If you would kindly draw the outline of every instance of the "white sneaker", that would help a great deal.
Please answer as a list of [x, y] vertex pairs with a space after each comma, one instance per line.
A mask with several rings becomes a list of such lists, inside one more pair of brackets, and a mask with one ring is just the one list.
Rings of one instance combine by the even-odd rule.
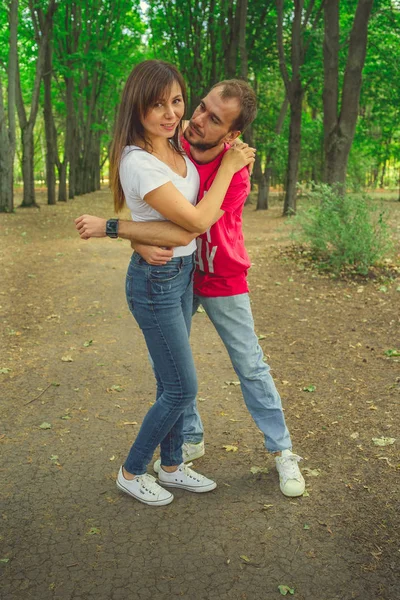
[[[182, 458], [184, 463], [187, 463], [202, 457], [205, 453], [204, 439], [200, 443], [191, 443], [187, 442], [183, 443], [182, 450]], [[161, 460], [159, 459], [154, 462], [153, 469], [156, 473], [159, 473], [161, 464]]]
[[302, 495], [305, 490], [305, 482], [298, 466], [298, 462], [303, 459], [289, 450], [283, 450], [280, 456], [275, 457], [276, 467], [279, 474], [280, 488], [284, 495], [290, 497], [296, 497]]
[[158, 475], [158, 479], [161, 484], [166, 486], [179, 488], [198, 493], [208, 492], [216, 488], [217, 484], [212, 480], [196, 472], [190, 468], [185, 463], [181, 463], [177, 469], [177, 470], [171, 473], [164, 471], [161, 467]]
[[155, 478], [147, 473], [137, 476], [132, 480], [128, 480], [124, 477], [122, 467], [120, 468], [116, 482], [117, 487], [124, 492], [130, 495], [136, 499], [148, 505], [159, 506], [167, 505], [173, 501], [173, 495], [168, 491], [162, 488], [157, 482]]

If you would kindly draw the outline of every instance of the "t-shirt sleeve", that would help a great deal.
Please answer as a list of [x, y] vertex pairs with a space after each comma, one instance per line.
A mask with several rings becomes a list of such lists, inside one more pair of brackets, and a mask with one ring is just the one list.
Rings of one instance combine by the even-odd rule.
[[121, 181], [131, 189], [133, 189], [143, 199], [146, 194], [171, 181], [164, 165], [154, 157], [141, 150], [134, 150], [128, 153], [121, 162], [120, 171]]
[[238, 172], [234, 175], [223, 202], [221, 206], [221, 210], [232, 213], [242, 208], [250, 191], [250, 179], [247, 167]]

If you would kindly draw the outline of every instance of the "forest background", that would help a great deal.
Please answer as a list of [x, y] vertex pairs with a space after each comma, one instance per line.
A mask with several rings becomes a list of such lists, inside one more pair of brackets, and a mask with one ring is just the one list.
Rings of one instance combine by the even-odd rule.
[[146, 2], [127, 0], [2, 0], [0, 18], [0, 211], [11, 212], [14, 208], [14, 186], [23, 184], [23, 207], [36, 206], [35, 187], [45, 184], [49, 205], [100, 189], [108, 176], [108, 152], [121, 89], [134, 64], [153, 56], [176, 64], [186, 78], [189, 94], [188, 116], [206, 91], [218, 80], [233, 77], [247, 78], [259, 98], [259, 113], [253, 126], [244, 137], [258, 148], [253, 181], [258, 191], [257, 209], [267, 209], [271, 185], [285, 190], [284, 214], [295, 213], [298, 183], [308, 182], [335, 184], [353, 190], [369, 188], [395, 188], [400, 182], [400, 2], [396, 0], [203, 0], [150, 0]]

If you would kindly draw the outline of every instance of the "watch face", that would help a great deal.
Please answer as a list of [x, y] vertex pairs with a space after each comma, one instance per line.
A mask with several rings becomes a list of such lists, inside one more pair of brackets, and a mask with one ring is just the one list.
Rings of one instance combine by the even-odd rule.
[[118, 236], [118, 219], [111, 219], [107, 221], [106, 226], [106, 235], [112, 238], [117, 238]]

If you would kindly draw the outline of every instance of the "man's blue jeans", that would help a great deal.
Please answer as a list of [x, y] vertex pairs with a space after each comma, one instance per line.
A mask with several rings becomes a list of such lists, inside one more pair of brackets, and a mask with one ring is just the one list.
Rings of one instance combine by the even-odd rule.
[[[263, 353], [254, 330], [254, 323], [248, 293], [225, 297], [194, 297], [193, 315], [201, 304], [215, 327], [229, 354], [234, 369], [240, 381], [243, 396], [247, 407], [252, 417], [259, 428], [264, 434], [266, 448], [270, 453], [292, 448], [290, 435], [286, 426], [280, 397], [270, 373], [270, 367], [263, 361]], [[184, 412], [184, 442], [197, 443], [203, 439], [203, 427], [195, 401]]]
[[128, 472], [137, 475], [145, 473], [147, 465], [152, 458], [155, 449], [160, 444], [162, 464], [168, 466], [179, 465], [182, 461], [183, 427], [183, 413], [185, 408], [194, 403], [197, 392], [197, 378], [189, 341], [193, 296], [192, 276], [194, 268], [193, 255], [179, 258], [174, 258], [163, 266], [151, 266], [142, 259], [139, 254], [134, 253], [129, 266], [126, 279], [126, 294], [129, 307], [143, 333], [154, 367], [157, 383], [157, 400], [147, 413], [124, 465]]

